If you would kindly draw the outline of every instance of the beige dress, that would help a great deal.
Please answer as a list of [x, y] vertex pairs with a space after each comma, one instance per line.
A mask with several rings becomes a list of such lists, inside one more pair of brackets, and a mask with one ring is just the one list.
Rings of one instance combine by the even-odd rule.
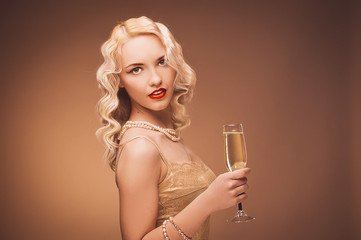
[[[201, 163], [195, 162], [191, 163], [177, 164], [167, 161], [157, 144], [147, 136], [137, 136], [128, 140], [121, 145], [118, 153], [119, 155], [126, 143], [141, 137], [146, 139], [152, 143], [158, 150], [164, 163], [165, 163], [168, 169], [166, 176], [162, 182], [158, 186], [159, 201], [158, 206], [157, 227], [162, 225], [163, 221], [171, 216], [174, 216], [183, 209], [190, 203], [200, 194], [207, 189], [209, 185], [216, 177], [214, 173], [202, 161]], [[206, 240], [209, 236], [209, 217], [192, 238], [194, 240]]]

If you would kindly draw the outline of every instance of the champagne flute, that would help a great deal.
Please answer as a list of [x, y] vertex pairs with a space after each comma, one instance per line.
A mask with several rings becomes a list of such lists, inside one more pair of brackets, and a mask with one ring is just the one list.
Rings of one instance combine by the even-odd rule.
[[[232, 171], [240, 169], [246, 167], [247, 161], [247, 155], [244, 134], [242, 124], [238, 123], [236, 124], [228, 124], [223, 126], [224, 151], [225, 161], [228, 171]], [[248, 216], [242, 208], [242, 203], [238, 203], [238, 210], [234, 218], [229, 221], [236, 223], [247, 222], [255, 219], [255, 218]]]

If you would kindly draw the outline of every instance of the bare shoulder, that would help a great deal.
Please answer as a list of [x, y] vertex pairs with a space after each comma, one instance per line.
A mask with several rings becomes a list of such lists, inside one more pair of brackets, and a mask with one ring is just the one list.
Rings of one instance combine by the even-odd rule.
[[153, 140], [157, 140], [161, 134], [161, 133], [154, 131], [141, 128], [131, 128], [126, 131], [121, 139], [120, 144], [124, 143], [133, 138], [140, 136], [144, 137], [144, 136], [149, 138]]
[[135, 138], [125, 144], [119, 157], [119, 161], [126, 161], [130, 160], [133, 162], [140, 161], [144, 163], [151, 161], [156, 161], [160, 156], [158, 151], [155, 145], [150, 141], [146, 138], [141, 136], [136, 138]]
[[139, 184], [144, 181], [152, 183], [150, 182], [158, 183], [159, 175], [160, 175], [161, 159], [159, 152], [157, 148], [152, 142], [147, 139], [143, 137], [135, 137], [140, 135], [127, 134], [129, 136], [124, 136], [128, 142], [124, 141], [125, 145], [124, 145], [122, 150], [118, 157], [118, 162], [116, 170], [116, 181], [119, 188], [119, 182], [127, 182], [129, 186], [130, 183]]

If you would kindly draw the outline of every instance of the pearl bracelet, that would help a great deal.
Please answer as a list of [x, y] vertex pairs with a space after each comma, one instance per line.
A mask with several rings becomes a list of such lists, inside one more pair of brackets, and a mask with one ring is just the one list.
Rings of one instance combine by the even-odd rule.
[[165, 239], [166, 240], [170, 240], [167, 234], [166, 225], [168, 221], [169, 223], [169, 220], [168, 219], [164, 220], [164, 221], [162, 225], [163, 234]]
[[187, 236], [176, 224], [173, 220], [172, 216], [171, 218], [170, 216], [168, 221], [170, 221], [178, 232], [183, 238], [185, 240], [192, 240], [192, 238]]

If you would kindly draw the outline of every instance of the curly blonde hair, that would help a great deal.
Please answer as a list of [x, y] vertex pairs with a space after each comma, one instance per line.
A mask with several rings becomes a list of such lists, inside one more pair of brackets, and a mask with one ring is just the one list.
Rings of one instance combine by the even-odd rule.
[[192, 98], [196, 80], [196, 76], [193, 70], [184, 60], [181, 46], [175, 40], [168, 28], [163, 24], [154, 21], [144, 16], [129, 19], [117, 25], [113, 30], [109, 39], [101, 46], [101, 51], [104, 58], [104, 62], [99, 68], [97, 72], [97, 80], [103, 95], [97, 104], [97, 110], [103, 126], [97, 130], [96, 135], [104, 142], [106, 149], [104, 157], [109, 164], [112, 170], [115, 171], [115, 165], [117, 154], [119, 147], [119, 141], [118, 139], [121, 128], [130, 117], [131, 105], [129, 96], [125, 89], [119, 87], [120, 81], [119, 74], [122, 70], [120, 65], [121, 47], [128, 40], [136, 36], [147, 34], [153, 34], [160, 38], [166, 49], [166, 56], [167, 64], [176, 71], [176, 75], [174, 83], [174, 95], [170, 103], [174, 128], [179, 132], [190, 124], [190, 118], [186, 113], [185, 106]]

